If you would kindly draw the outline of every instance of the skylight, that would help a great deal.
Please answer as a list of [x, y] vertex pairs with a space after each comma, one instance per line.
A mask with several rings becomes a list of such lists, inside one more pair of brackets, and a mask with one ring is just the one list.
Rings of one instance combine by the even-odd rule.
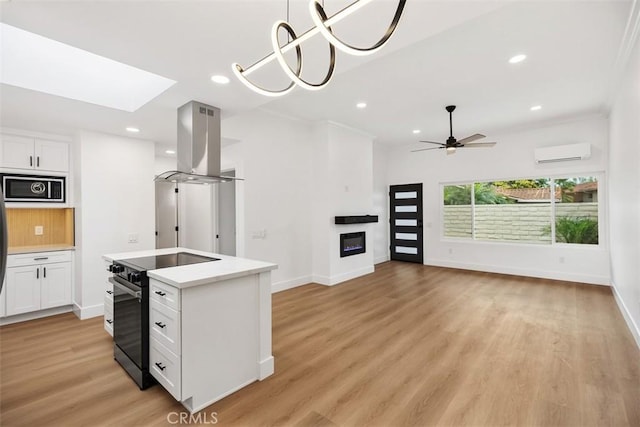
[[176, 81], [92, 53], [24, 30], [0, 22], [0, 38], [2, 46], [0, 61], [0, 82], [5, 84], [90, 103], [130, 112], [135, 111], [159, 95], [173, 85]]

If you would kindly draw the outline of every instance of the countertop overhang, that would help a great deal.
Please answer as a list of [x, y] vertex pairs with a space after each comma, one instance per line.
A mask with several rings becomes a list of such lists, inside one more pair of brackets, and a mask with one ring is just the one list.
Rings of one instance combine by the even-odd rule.
[[103, 255], [104, 260], [112, 262], [119, 260], [158, 255], [173, 254], [179, 252], [186, 252], [220, 259], [215, 261], [146, 271], [148, 276], [178, 288], [185, 288], [202, 285], [269, 271], [277, 268], [276, 264], [260, 261], [230, 256], [185, 248], [178, 247], [171, 248], [138, 251]]

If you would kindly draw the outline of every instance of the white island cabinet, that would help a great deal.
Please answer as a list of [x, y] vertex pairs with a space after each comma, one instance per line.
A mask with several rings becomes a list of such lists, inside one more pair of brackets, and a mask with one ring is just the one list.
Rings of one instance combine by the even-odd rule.
[[262, 380], [274, 373], [274, 359], [271, 353], [271, 286], [270, 271], [278, 267], [274, 264], [181, 248], [172, 248], [119, 254], [105, 255], [106, 261], [180, 252], [187, 252], [221, 259], [217, 261], [147, 271], [150, 289], [150, 355], [149, 364], [151, 373], [166, 390], [192, 413], [203, 409], [211, 404], [257, 380]]

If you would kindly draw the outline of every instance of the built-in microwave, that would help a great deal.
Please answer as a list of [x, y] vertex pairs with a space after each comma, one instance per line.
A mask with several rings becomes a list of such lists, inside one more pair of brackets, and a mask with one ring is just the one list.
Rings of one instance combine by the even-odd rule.
[[51, 176], [21, 175], [19, 174], [0, 174], [5, 202], [9, 203], [14, 202], [35, 202], [58, 203], [65, 203], [65, 177]]

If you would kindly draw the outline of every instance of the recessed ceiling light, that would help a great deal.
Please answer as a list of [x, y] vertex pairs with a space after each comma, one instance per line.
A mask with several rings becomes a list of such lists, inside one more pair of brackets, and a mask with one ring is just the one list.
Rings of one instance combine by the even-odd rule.
[[532, 111], [536, 111], [541, 110], [542, 107], [539, 105], [535, 105], [537, 106], [533, 106], [529, 109]]
[[0, 82], [9, 85], [130, 112], [135, 111], [162, 93], [177, 82], [172, 80], [131, 66], [0, 22], [0, 37], [2, 44], [0, 61], [2, 68], [0, 75]]
[[218, 84], [228, 84], [230, 81], [231, 80], [227, 77], [223, 75], [212, 75], [211, 77], [211, 81]]
[[367, 104], [364, 102], [358, 102], [360, 103], [356, 104], [356, 107], [360, 109], [363, 109], [367, 107]]
[[140, 129], [135, 127], [127, 127], [126, 129], [127, 131], [132, 133], [136, 133], [140, 132]]
[[421, 131], [417, 129], [412, 131], [414, 135], [415, 134], [419, 134]]
[[509, 59], [509, 63], [514, 64], [521, 62], [525, 60], [527, 56], [523, 54], [519, 54], [514, 56]]
[[177, 153], [173, 150], [166, 150], [165, 153], [168, 154], [174, 154]]

